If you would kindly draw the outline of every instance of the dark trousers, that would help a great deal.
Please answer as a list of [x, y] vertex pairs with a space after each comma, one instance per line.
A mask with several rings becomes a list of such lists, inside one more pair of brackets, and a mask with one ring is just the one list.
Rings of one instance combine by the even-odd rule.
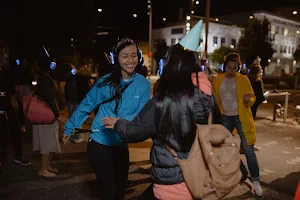
[[129, 156], [128, 145], [124, 144], [117, 146], [105, 146], [98, 143], [92, 140], [88, 144], [87, 150], [88, 154], [88, 158], [97, 178], [98, 187], [97, 188], [99, 192], [99, 196], [101, 200], [123, 200], [127, 187], [128, 174], [129, 166]]
[[9, 103], [6, 109], [6, 114], [0, 114], [0, 163], [1, 161], [2, 163], [5, 158], [7, 152], [9, 133], [11, 134], [12, 138], [12, 142], [14, 147], [16, 158], [21, 158], [22, 156], [22, 140], [21, 136], [20, 127], [16, 114], [12, 105], [10, 104]]
[[259, 104], [257, 104], [255, 103], [251, 108], [252, 115], [254, 120], [256, 120], [256, 115]]
[[24, 120], [25, 122], [24, 117], [24, 113], [23, 108], [22, 97], [17, 97], [18, 109], [18, 117], [20, 125], [23, 126], [25, 125]]

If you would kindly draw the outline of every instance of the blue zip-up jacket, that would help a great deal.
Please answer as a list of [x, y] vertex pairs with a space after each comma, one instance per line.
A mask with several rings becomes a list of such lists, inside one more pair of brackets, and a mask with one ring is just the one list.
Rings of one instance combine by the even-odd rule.
[[102, 118], [110, 116], [117, 117], [129, 120], [132, 120], [149, 100], [150, 98], [150, 85], [149, 81], [140, 74], [134, 73], [129, 81], [122, 80], [120, 84], [120, 88], [122, 88], [130, 83], [130, 84], [125, 90], [122, 95], [122, 98], [119, 104], [118, 110], [118, 114], [114, 113], [116, 102], [115, 100], [110, 102], [100, 105], [102, 102], [109, 99], [113, 96], [112, 89], [109, 85], [109, 83], [101, 87], [98, 85], [111, 74], [106, 75], [99, 79], [86, 96], [72, 115], [64, 127], [65, 129], [64, 133], [70, 136], [75, 128], [79, 128], [83, 123], [89, 116], [92, 111], [98, 106], [100, 106], [99, 110], [93, 121], [91, 128], [93, 130], [98, 130], [100, 131], [91, 133], [89, 137], [96, 142], [103, 145], [110, 146], [117, 146], [122, 144], [123, 142], [119, 135], [112, 129], [107, 129], [103, 127], [102, 122]]

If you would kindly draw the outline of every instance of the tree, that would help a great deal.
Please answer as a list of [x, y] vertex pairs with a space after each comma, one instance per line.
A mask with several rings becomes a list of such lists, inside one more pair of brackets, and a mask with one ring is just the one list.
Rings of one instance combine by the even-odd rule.
[[234, 50], [232, 48], [228, 47], [222, 45], [221, 47], [215, 50], [214, 51], [211, 56], [212, 62], [215, 63], [221, 64], [224, 60], [224, 57], [228, 55], [228, 54], [233, 52]]
[[300, 61], [300, 44], [294, 53], [293, 56], [296, 61]]
[[242, 60], [244, 60], [247, 65], [252, 64], [255, 59], [258, 55], [261, 59], [261, 64], [263, 69], [265, 68], [264, 67], [268, 65], [268, 61], [271, 57], [272, 59], [273, 54], [275, 51], [273, 43], [274, 41], [273, 35], [270, 34], [270, 23], [267, 19], [266, 16], [263, 20], [253, 19], [249, 20], [248, 26], [246, 27], [245, 27], [243, 36], [240, 39], [237, 48], [238, 53], [240, 54]]

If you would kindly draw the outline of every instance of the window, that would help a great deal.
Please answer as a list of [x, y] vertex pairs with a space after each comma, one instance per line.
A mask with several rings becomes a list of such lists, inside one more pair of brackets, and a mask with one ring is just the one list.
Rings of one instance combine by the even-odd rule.
[[236, 44], [236, 39], [232, 39], [231, 42], [231, 46], [232, 44], [235, 48]]
[[280, 28], [281, 27], [277, 26], [275, 28], [275, 34], [279, 34]]
[[291, 52], [291, 47], [289, 45], [288, 50], [289, 55]]
[[221, 37], [221, 45], [224, 45], [225, 43], [225, 38], [223, 37]]
[[218, 37], [214, 36], [213, 39], [213, 46], [216, 47], [218, 46]]
[[284, 46], [283, 53], [287, 53], [287, 46]]
[[176, 39], [174, 38], [172, 38], [171, 41], [171, 45], [174, 45], [176, 43]]
[[284, 36], [288, 36], [288, 29], [286, 28], [284, 28]]
[[281, 28], [281, 34], [284, 35], [284, 28]]
[[280, 53], [283, 53], [283, 47], [284, 46], [280, 45]]
[[294, 51], [294, 47], [292, 47], [292, 52], [291, 52], [293, 55]]
[[271, 34], [275, 34], [276, 30], [276, 27], [273, 25], [271, 25]]
[[183, 28], [174, 28], [172, 29], [171, 30], [171, 34], [181, 34], [185, 31], [184, 30]]

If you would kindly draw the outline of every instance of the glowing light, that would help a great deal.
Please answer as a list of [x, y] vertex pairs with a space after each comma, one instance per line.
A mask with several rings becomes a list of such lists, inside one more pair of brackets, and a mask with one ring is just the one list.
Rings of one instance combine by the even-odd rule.
[[186, 19], [189, 20], [192, 18], [189, 16], [187, 16]]
[[269, 64], [271, 61], [271, 59], [268, 59]]
[[217, 19], [216, 17], [215, 21], [219, 21], [218, 17]]
[[230, 45], [230, 49], [231, 47], [233, 50], [234, 46], [235, 45]]
[[194, 11], [191, 11], [191, 14], [194, 14]]
[[37, 81], [32, 81], [32, 85], [36, 86], [37, 85]]
[[133, 18], [134, 16], [136, 19], [137, 15], [138, 14], [133, 14]]
[[196, 1], [197, 6], [199, 3], [199, 1]]
[[98, 12], [102, 12], [103, 11], [100, 7], [98, 10]]
[[186, 30], [189, 31], [190, 29], [190, 27], [186, 27]]
[[253, 19], [254, 17], [253, 16], [249, 16], [249, 19]]
[[293, 14], [296, 15], [297, 13], [297, 11], [293, 11]]
[[190, 27], [190, 23], [186, 23], [186, 26], [189, 27]]
[[298, 31], [295, 32], [298, 34], [300, 33], [299, 31]]
[[166, 18], [163, 18], [163, 21], [166, 21]]

